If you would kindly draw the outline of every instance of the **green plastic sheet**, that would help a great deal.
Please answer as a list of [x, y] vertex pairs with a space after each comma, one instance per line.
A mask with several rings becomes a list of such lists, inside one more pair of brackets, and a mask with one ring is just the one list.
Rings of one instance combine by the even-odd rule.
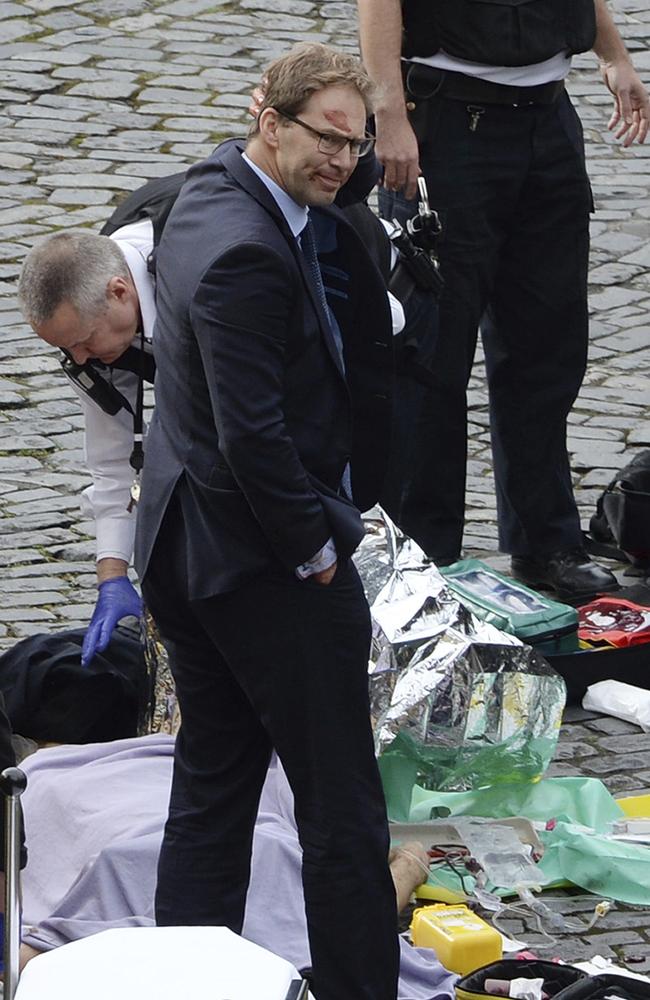
[[[622, 816], [622, 811], [600, 780], [586, 777], [549, 778], [534, 782], [512, 782], [461, 792], [440, 792], [427, 790], [411, 784], [406, 795], [404, 788], [396, 788], [391, 783], [391, 775], [387, 774], [383, 781], [391, 821], [421, 822], [450, 815], [470, 815], [498, 818], [510, 816], [522, 816], [542, 822], [552, 819], [560, 819], [590, 827], [600, 832], [605, 832], [610, 822]], [[400, 806], [408, 800], [407, 815], [397, 815]]]
[[[571, 883], [596, 895], [635, 905], [650, 906], [650, 848], [611, 840], [605, 836], [613, 821], [623, 816], [623, 811], [600, 780], [581, 777], [544, 779], [537, 782], [515, 782], [463, 792], [434, 792], [410, 784], [406, 794], [404, 788], [391, 785], [397, 777], [394, 760], [380, 762], [389, 804], [389, 814], [392, 820], [418, 823], [447, 816], [469, 815], [498, 818], [520, 816], [542, 823], [555, 820], [554, 829], [539, 832], [545, 851], [539, 866], [552, 885]], [[442, 884], [457, 890], [461, 890], [460, 881], [451, 873], [438, 868], [428, 881], [431, 886]], [[474, 883], [467, 876], [464, 881], [469, 889]]]
[[558, 823], [554, 830], [540, 835], [545, 847], [544, 857], [540, 863], [544, 871], [553, 881], [566, 880], [596, 895], [606, 897], [630, 904], [645, 906], [650, 905], [650, 848], [618, 841], [572, 829], [570, 824]]

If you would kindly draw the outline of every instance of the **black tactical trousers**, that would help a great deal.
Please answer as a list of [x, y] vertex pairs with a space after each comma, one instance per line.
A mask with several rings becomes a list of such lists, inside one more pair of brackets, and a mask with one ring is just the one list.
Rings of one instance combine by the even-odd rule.
[[[444, 227], [438, 250], [446, 283], [440, 307], [440, 326], [433, 368], [434, 384], [427, 393], [417, 421], [411, 474], [403, 492], [399, 522], [437, 562], [448, 563], [459, 557], [462, 543], [467, 449], [467, 389], [480, 323], [485, 350], [501, 550], [517, 555], [548, 552], [581, 544], [580, 525], [573, 494], [566, 445], [566, 420], [585, 374], [588, 330], [587, 297], [588, 232], [591, 192], [585, 168], [581, 124], [565, 92], [554, 104], [521, 106], [468, 103], [447, 98], [430, 98], [420, 160], [432, 206], [438, 210]], [[380, 192], [381, 215], [403, 219], [413, 216], [416, 205], [397, 194]]]

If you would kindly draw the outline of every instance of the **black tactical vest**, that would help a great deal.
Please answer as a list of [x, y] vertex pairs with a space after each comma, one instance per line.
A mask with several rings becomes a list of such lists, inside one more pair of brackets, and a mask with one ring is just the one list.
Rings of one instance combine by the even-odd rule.
[[405, 57], [430, 56], [441, 50], [455, 58], [496, 66], [521, 66], [541, 62], [560, 52], [567, 51], [572, 54], [589, 50], [594, 44], [596, 33], [595, 0], [402, 0], [404, 35], [403, 53]]

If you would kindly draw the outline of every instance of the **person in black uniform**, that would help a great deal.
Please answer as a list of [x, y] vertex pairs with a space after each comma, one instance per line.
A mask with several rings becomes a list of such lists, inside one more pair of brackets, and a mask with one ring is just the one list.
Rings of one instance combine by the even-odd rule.
[[[573, 53], [593, 48], [616, 106], [609, 125], [625, 145], [644, 141], [648, 127], [648, 97], [603, 0], [534, 0], [526, 4], [463, 0], [358, 0], [363, 58], [381, 93], [376, 113], [377, 154], [385, 169], [379, 207], [386, 218], [412, 215], [416, 181], [420, 168], [427, 182], [432, 207], [438, 210], [444, 228], [439, 247], [444, 283], [432, 385], [417, 427], [416, 457], [398, 521], [440, 565], [460, 558], [463, 532], [466, 461], [466, 391], [481, 321], [488, 381], [500, 548], [511, 554], [513, 574], [529, 584], [551, 586], [561, 598], [576, 599], [616, 588], [614, 575], [590, 561], [583, 548], [566, 447], [566, 421], [585, 373], [588, 334], [587, 283], [589, 215], [592, 205], [580, 123], [563, 86]], [[404, 27], [404, 60], [399, 61]]]

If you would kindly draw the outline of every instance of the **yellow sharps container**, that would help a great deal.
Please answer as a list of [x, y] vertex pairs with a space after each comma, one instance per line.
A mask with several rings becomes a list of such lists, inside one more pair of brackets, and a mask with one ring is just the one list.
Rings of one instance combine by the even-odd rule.
[[502, 959], [502, 940], [500, 934], [465, 905], [461, 904], [455, 905], [436, 904], [414, 910], [410, 929], [413, 942], [418, 947], [431, 947], [444, 967], [450, 971], [464, 975], [484, 965]]

